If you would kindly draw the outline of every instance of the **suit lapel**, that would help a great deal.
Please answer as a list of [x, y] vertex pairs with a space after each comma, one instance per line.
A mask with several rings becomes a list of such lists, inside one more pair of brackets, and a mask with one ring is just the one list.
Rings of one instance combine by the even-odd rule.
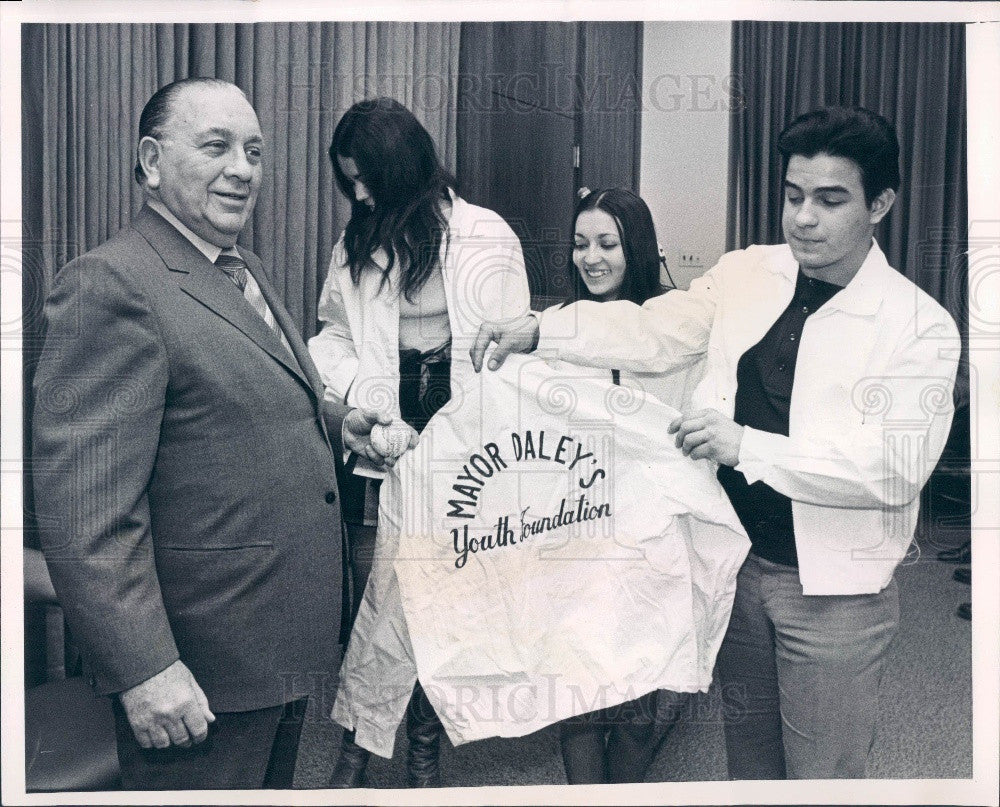
[[[294, 360], [278, 337], [240, 293], [237, 287], [174, 227], [154, 211], [144, 206], [135, 220], [135, 228], [158, 253], [169, 270], [174, 273], [181, 289], [214, 313], [226, 320], [297, 377], [316, 396], [316, 386], [302, 368], [302, 360], [297, 354]], [[291, 344], [297, 335], [289, 317], [270, 290], [264, 292], [259, 261], [246, 261], [257, 265], [253, 275], [261, 286], [267, 302]]]
[[[309, 385], [318, 399], [322, 401], [324, 393], [324, 386], [295, 323], [281, 302], [263, 271], [259, 258], [252, 254], [239, 249], [247, 264], [250, 272], [257, 282], [263, 296], [288, 342], [301, 376]], [[287, 354], [284, 345], [279, 346]]]

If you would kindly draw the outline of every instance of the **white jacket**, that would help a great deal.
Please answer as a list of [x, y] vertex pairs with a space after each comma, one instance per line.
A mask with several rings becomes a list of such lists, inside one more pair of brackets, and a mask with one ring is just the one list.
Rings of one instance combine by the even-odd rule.
[[[342, 237], [337, 241], [318, 305], [318, 316], [323, 324], [321, 331], [308, 342], [309, 350], [325, 384], [327, 399], [399, 416], [399, 295], [398, 272], [392, 274], [391, 285], [380, 290], [382, 271], [363, 271], [359, 285], [352, 281]], [[529, 307], [529, 290], [520, 241], [504, 220], [493, 211], [472, 205], [453, 195], [447, 237], [442, 243], [442, 269], [452, 341], [451, 385], [453, 398], [446, 407], [446, 412], [462, 404], [456, 391], [473, 371], [469, 351], [481, 322], [523, 315]], [[375, 262], [384, 264], [385, 256], [375, 255]]]
[[[788, 437], [745, 427], [737, 467], [751, 484], [759, 479], [791, 499], [800, 577], [804, 595], [876, 593], [887, 585], [912, 540], [919, 506], [919, 493], [942, 453], [953, 415], [952, 396], [960, 339], [952, 317], [932, 298], [889, 266], [875, 242], [852, 282], [806, 320], [801, 339], [790, 406]], [[727, 254], [686, 292], [674, 292], [651, 299], [640, 309], [630, 303], [585, 303], [541, 314], [539, 351], [570, 362], [649, 372], [665, 372], [707, 353], [706, 373], [692, 395], [692, 409], [713, 408], [733, 417], [737, 363], [744, 352], [759, 341], [792, 300], [798, 267], [788, 245], [754, 246]]]
[[[534, 357], [516, 356], [496, 372], [482, 373], [463, 388], [464, 408], [431, 420], [418, 447], [403, 456], [383, 482], [373, 566], [342, 665], [332, 718], [355, 731], [357, 744], [388, 758], [418, 676], [454, 745], [491, 736], [522, 736], [569, 716], [615, 706], [659, 688], [708, 692], [716, 657], [729, 623], [738, 572], [751, 545], [710, 464], [693, 465], [657, 425], [676, 416], [676, 410], [648, 396], [620, 405], [623, 389], [574, 365], [553, 366]], [[588, 458], [571, 468], [582, 450]]]
[[[689, 407], [692, 393], [704, 375], [704, 356], [681, 367], [663, 372], [652, 373], [623, 371], [620, 375], [620, 382], [622, 386], [638, 391], [639, 396], [649, 395], [680, 411], [686, 411]], [[593, 369], [589, 371], [599, 377], [609, 377], [608, 369]], [[560, 308], [560, 304], [552, 307], [551, 311]]]

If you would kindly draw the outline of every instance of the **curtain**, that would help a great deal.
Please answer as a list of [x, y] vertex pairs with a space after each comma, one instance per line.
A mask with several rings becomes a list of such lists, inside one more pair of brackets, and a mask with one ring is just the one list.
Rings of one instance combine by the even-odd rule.
[[35, 329], [28, 339], [39, 336], [41, 307], [53, 273], [69, 260], [99, 244], [128, 223], [141, 204], [142, 191], [132, 178], [139, 113], [157, 87], [190, 76], [214, 76], [240, 85], [258, 113], [267, 146], [263, 188], [254, 215], [239, 241], [260, 255], [282, 299], [306, 338], [316, 331], [316, 303], [331, 251], [350, 210], [336, 189], [327, 152], [338, 117], [355, 101], [377, 95], [392, 95], [412, 110], [435, 139], [444, 164], [455, 170], [455, 89], [458, 61], [459, 23], [313, 23], [126, 25], [104, 24], [24, 25], [22, 52], [23, 79], [22, 104], [25, 263], [31, 267], [25, 278], [25, 299]]
[[795, 116], [823, 105], [865, 106], [894, 122], [900, 142], [902, 183], [896, 203], [875, 234], [890, 263], [948, 308], [965, 334], [966, 239], [967, 233], [965, 33], [963, 24], [750, 22], [734, 22], [733, 36], [734, 112], [731, 121], [727, 249], [736, 249], [755, 243], [781, 243], [781, 160], [776, 148], [777, 135]]
[[457, 177], [464, 198], [503, 215], [522, 239], [534, 306], [540, 308], [565, 300], [572, 266], [567, 263], [576, 190], [583, 184], [592, 188], [623, 187], [637, 189], [639, 172], [642, 22], [462, 22], [457, 105], [458, 166]]

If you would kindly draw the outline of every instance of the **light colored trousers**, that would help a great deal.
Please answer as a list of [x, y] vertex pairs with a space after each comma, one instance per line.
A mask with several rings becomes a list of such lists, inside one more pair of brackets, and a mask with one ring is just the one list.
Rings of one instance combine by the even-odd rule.
[[866, 761], [873, 742], [877, 712], [878, 691], [888, 647], [896, 631], [899, 618], [898, 588], [894, 579], [880, 594], [821, 596], [803, 596], [797, 569], [769, 562], [750, 553], [739, 573], [732, 617], [718, 657], [718, 671], [722, 690], [729, 779], [864, 778]]

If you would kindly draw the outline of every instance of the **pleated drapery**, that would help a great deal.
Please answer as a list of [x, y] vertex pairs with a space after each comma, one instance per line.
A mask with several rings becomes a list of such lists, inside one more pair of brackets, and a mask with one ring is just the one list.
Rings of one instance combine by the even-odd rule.
[[895, 125], [900, 142], [902, 185], [894, 207], [875, 233], [891, 264], [948, 308], [965, 334], [967, 270], [965, 256], [967, 234], [965, 28], [963, 24], [915, 23], [823, 23], [746, 21], [733, 23], [733, 74], [740, 98], [731, 121], [727, 249], [738, 249], [754, 243], [781, 243], [782, 163], [776, 148], [777, 135], [795, 116], [824, 105], [864, 106], [880, 114]]
[[306, 338], [315, 332], [317, 298], [333, 246], [350, 210], [336, 189], [327, 152], [337, 120], [352, 103], [370, 96], [391, 95], [411, 109], [431, 133], [448, 168], [455, 168], [455, 104], [460, 24], [456, 23], [291, 23], [245, 24], [106, 24], [24, 25], [22, 31], [23, 93], [22, 97], [25, 276], [26, 340], [39, 336], [41, 306], [55, 270], [100, 243], [128, 224], [142, 202], [142, 191], [132, 177], [138, 121], [143, 104], [161, 85], [190, 76], [215, 76], [241, 86], [259, 115], [266, 144], [263, 186], [256, 210], [239, 242], [259, 254], [282, 299]]

